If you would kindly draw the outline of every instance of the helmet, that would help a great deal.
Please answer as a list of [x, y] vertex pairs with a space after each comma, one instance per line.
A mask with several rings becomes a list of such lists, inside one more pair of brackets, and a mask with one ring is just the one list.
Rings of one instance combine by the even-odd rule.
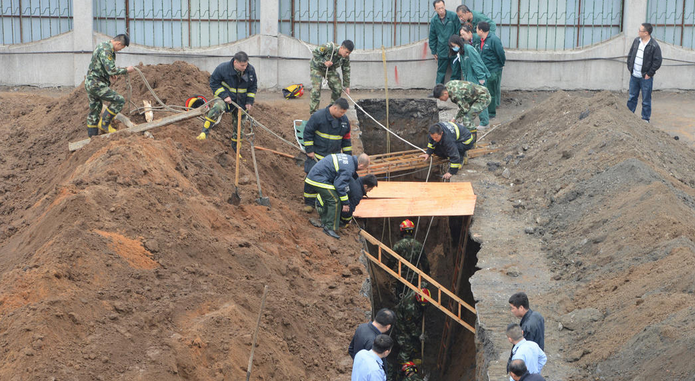
[[206, 98], [204, 96], [200, 95], [194, 95], [186, 100], [185, 103], [185, 107], [190, 110], [191, 109], [197, 108], [207, 103], [208, 102]]
[[[426, 306], [429, 302], [430, 301], [424, 298], [423, 298], [419, 293], [415, 295], [415, 300], [423, 306]], [[430, 291], [426, 288], [422, 288], [421, 291], [429, 298], [431, 298], [431, 295]]]
[[413, 373], [418, 373], [418, 370], [414, 362], [410, 361], [405, 363], [404, 363], [401, 368], [401, 371], [405, 373], [407, 375], [412, 372]]
[[294, 84], [288, 86], [283, 89], [282, 88], [283, 96], [287, 99], [292, 99], [301, 97], [304, 93], [303, 84]]
[[400, 223], [400, 231], [403, 232], [412, 233], [414, 230], [414, 223], [408, 219], [407, 219]]

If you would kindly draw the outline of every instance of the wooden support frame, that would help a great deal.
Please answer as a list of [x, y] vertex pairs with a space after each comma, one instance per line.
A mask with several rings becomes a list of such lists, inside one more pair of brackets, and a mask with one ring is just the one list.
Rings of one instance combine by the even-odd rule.
[[[420, 156], [423, 151], [415, 150], [409, 150], [392, 153], [372, 155], [370, 165], [367, 169], [362, 170], [357, 172], [361, 176], [368, 174], [381, 175], [396, 172], [426, 168], [430, 165], [430, 161], [424, 161]], [[497, 152], [499, 149], [488, 148], [486, 144], [480, 143], [477, 148], [467, 151], [469, 158], [479, 157], [490, 153]], [[432, 156], [433, 161], [432, 165], [438, 165], [447, 163], [446, 159], [436, 156]]]
[[[359, 234], [369, 242], [378, 247], [378, 254], [375, 258], [371, 253], [365, 252], [365, 256], [371, 261], [378, 266], [411, 289], [455, 321], [474, 334], [476, 329], [461, 319], [462, 307], [477, 315], [475, 308], [469, 305], [449, 290], [444, 287], [394, 251], [371, 235], [362, 229]], [[398, 271], [396, 272], [382, 262], [382, 252], [385, 251], [398, 261]], [[403, 277], [403, 266], [407, 267], [418, 275], [417, 285], [413, 285]], [[436, 295], [428, 296], [421, 291], [421, 285], [422, 279], [426, 281], [433, 287], [437, 289]], [[451, 301], [457, 303], [456, 314], [442, 305], [442, 293], [449, 297]]]

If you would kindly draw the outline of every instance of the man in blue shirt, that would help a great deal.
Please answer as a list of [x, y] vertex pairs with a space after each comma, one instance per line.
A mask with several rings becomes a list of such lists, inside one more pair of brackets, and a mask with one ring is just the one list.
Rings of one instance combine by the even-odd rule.
[[360, 351], [355, 355], [351, 377], [351, 381], [386, 381], [386, 375], [384, 369], [384, 360], [390, 353], [394, 342], [388, 335], [380, 334], [375, 339], [371, 350], [364, 349]]
[[527, 295], [523, 292], [519, 292], [512, 295], [509, 300], [511, 311], [514, 316], [521, 319], [519, 324], [522, 328], [524, 339], [531, 341], [536, 342], [543, 351], [544, 349], [544, 317], [539, 313], [529, 309], [529, 301]]
[[[520, 326], [517, 324], [511, 324], [507, 327], [506, 334], [508, 339], [513, 345], [508, 363], [508, 370], [513, 360], [523, 360], [530, 374], [540, 374], [542, 367], [547, 363], [547, 357], [546, 355], [535, 342], [529, 341], [523, 338], [523, 333]], [[514, 381], [513, 378], [510, 377], [510, 381]]]

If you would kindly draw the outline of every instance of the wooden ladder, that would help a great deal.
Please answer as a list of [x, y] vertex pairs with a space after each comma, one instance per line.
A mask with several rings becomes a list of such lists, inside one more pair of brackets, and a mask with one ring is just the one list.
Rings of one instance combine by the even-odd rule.
[[[461, 316], [464, 308], [476, 315], [476, 309], [469, 305], [453, 293], [437, 282], [387, 246], [365, 231], [361, 230], [360, 235], [373, 245], [377, 246], [378, 252], [376, 257], [370, 253], [364, 252], [366, 257], [389, 274], [411, 289], [444, 313], [453, 320], [457, 322], [471, 332], [475, 334], [475, 328], [464, 321]], [[392, 269], [383, 262], [382, 252], [385, 251], [398, 261], [397, 272]], [[416, 285], [411, 284], [403, 275], [404, 266], [416, 273], [418, 277]], [[421, 282], [424, 280], [429, 283], [430, 288], [436, 288], [437, 292], [429, 297], [421, 291]], [[449, 298], [449, 308], [444, 307], [442, 303], [442, 293]], [[453, 309], [456, 313], [452, 312]]]

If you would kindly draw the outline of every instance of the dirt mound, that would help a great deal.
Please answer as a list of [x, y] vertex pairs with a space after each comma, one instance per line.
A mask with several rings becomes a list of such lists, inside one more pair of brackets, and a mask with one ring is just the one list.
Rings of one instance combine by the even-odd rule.
[[[196, 119], [153, 130], [154, 139], [138, 134], [119, 134], [95, 140], [74, 154], [67, 151], [68, 142], [86, 138], [87, 97], [82, 87], [59, 99], [0, 93], [0, 131], [9, 138], [0, 142], [0, 300], [1, 379], [86, 379], [170, 380], [176, 378], [195, 380], [235, 380], [244, 378], [263, 285], [270, 285], [254, 360], [254, 378], [266, 380], [348, 380], [350, 363], [346, 350], [353, 331], [369, 307], [367, 299], [358, 298], [364, 267], [356, 260], [361, 247], [349, 229], [338, 243], [309, 224], [300, 210], [303, 173], [293, 160], [257, 151], [262, 186], [273, 207], [268, 209], [253, 202], [258, 196], [248, 144], [242, 144], [241, 183], [242, 204], [237, 208], [225, 202], [233, 190], [235, 157], [229, 148], [232, 120], [227, 114], [204, 143], [194, 139], [203, 124]], [[169, 104], [180, 104], [192, 94], [209, 95], [208, 74], [184, 62], [141, 68], [159, 96]], [[287, 139], [292, 139], [292, 118], [285, 112], [261, 103], [252, 111], [259, 121]], [[295, 154], [266, 131], [256, 128], [255, 143]], [[143, 99], [154, 100], [137, 77], [131, 76], [133, 102], [139, 105]], [[122, 94], [127, 94], [126, 82], [121, 78], [113, 85]]]
[[526, 232], [537, 236], [542, 242], [556, 282], [551, 292], [535, 302], [546, 317], [546, 330], [554, 329], [572, 313], [594, 308], [599, 311], [579, 324], [572, 323], [560, 333], [564, 361], [573, 363], [585, 373], [580, 379], [594, 378], [611, 380], [646, 379], [689, 379], [695, 372], [689, 355], [695, 336], [695, 321], [692, 317], [695, 275], [691, 271], [695, 258], [695, 156], [690, 148], [644, 122], [627, 110], [622, 100], [609, 93], [600, 93], [590, 98], [575, 97], [559, 91], [540, 105], [491, 133], [490, 137], [508, 148], [502, 162], [488, 162], [488, 168], [508, 178], [514, 185], [514, 204], [528, 223]]

